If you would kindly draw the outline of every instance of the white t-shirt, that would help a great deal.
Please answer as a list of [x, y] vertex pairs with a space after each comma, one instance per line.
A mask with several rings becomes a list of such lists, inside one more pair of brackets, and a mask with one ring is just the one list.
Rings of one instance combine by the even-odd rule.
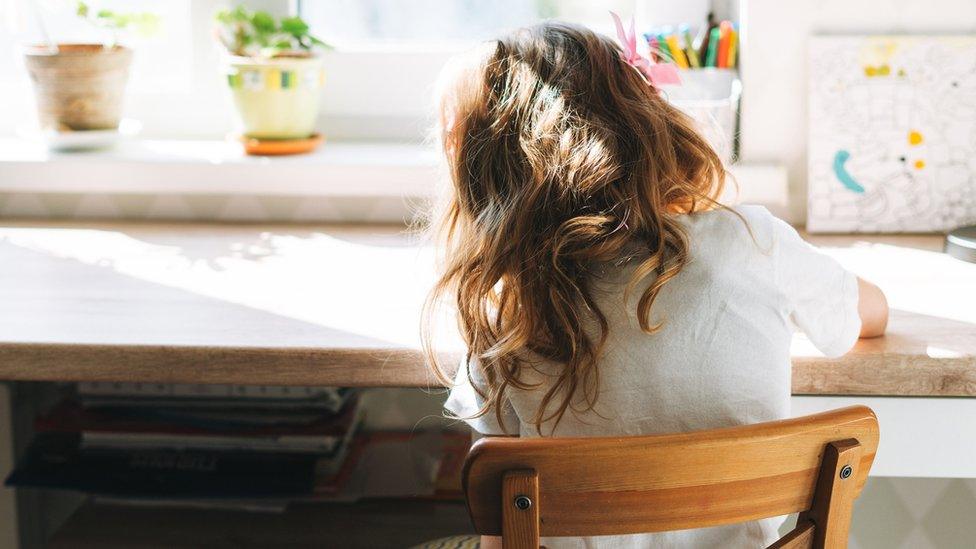
[[[594, 298], [609, 322], [608, 342], [598, 364], [599, 392], [595, 409], [586, 413], [567, 412], [557, 425], [542, 424], [544, 436], [601, 436], [657, 434], [736, 426], [790, 417], [791, 372], [790, 347], [794, 329], [798, 327], [825, 356], [836, 357], [851, 349], [860, 332], [857, 279], [833, 260], [803, 241], [794, 229], [760, 207], [736, 207], [748, 225], [729, 211], [720, 210], [680, 216], [688, 235], [690, 260], [679, 274], [664, 286], [651, 309], [652, 319], [665, 321], [660, 331], [651, 335], [641, 332], [636, 316], [636, 301], [651, 280], [640, 283], [624, 304], [624, 289], [638, 259], [624, 260], [601, 265], [603, 273], [593, 285]], [[543, 544], [550, 548], [764, 547], [775, 540], [781, 519], [768, 520], [704, 529], [637, 535], [582, 538], [547, 538]], [[532, 422], [556, 365], [544, 363], [535, 370], [527, 368], [522, 380], [542, 384], [536, 391], [509, 390], [503, 418], [509, 433], [527, 437], [539, 436]], [[484, 383], [480, 370], [473, 363], [469, 382], [468, 369], [462, 364], [445, 408], [461, 418], [477, 413], [484, 402], [472, 386]], [[466, 421], [479, 433], [500, 435], [503, 431], [492, 413]]]

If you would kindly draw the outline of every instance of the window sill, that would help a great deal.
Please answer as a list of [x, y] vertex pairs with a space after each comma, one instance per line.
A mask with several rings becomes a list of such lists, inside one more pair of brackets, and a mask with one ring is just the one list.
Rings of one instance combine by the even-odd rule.
[[113, 194], [118, 193], [151, 194], [232, 194], [304, 196], [425, 196], [431, 194], [437, 176], [437, 155], [431, 148], [416, 144], [384, 143], [325, 143], [315, 152], [303, 155], [274, 157], [254, 157], [245, 155], [240, 145], [231, 141], [177, 140], [136, 140], [107, 150], [75, 152], [51, 152], [39, 144], [12, 139], [0, 140], [0, 192]]
[[[437, 152], [429, 146], [405, 143], [327, 142], [311, 154], [279, 157], [247, 157], [238, 144], [230, 141], [185, 140], [134, 140], [106, 150], [82, 152], [50, 152], [38, 144], [14, 139], [0, 139], [0, 193], [35, 193], [231, 195], [327, 197], [332, 196], [361, 197], [429, 197], [435, 192], [437, 179], [441, 177]], [[757, 203], [777, 208], [786, 206], [788, 198], [786, 173], [784, 167], [773, 165], [736, 164], [730, 169], [736, 182], [727, 185], [725, 201], [737, 203]]]

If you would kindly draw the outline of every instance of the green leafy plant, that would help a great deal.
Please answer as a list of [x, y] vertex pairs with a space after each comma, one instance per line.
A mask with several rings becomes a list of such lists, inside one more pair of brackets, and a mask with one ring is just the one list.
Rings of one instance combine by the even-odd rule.
[[233, 9], [218, 12], [215, 18], [218, 24], [217, 37], [231, 54], [252, 57], [305, 56], [312, 55], [314, 49], [332, 49], [329, 45], [311, 34], [308, 25], [299, 17], [285, 17], [278, 20], [269, 13], [262, 11], [251, 11], [241, 5]]
[[86, 2], [79, 0], [76, 4], [75, 14], [95, 26], [106, 30], [111, 34], [112, 40], [106, 46], [111, 47], [118, 43], [119, 33], [127, 30], [142, 36], [149, 36], [156, 33], [159, 28], [159, 17], [151, 13], [120, 13], [104, 9], [93, 11]]

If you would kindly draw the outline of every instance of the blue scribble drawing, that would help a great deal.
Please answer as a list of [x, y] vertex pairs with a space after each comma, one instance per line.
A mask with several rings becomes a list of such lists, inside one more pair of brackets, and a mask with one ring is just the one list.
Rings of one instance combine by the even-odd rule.
[[833, 162], [833, 171], [838, 180], [842, 183], [844, 187], [853, 192], [861, 194], [865, 193], [865, 188], [856, 181], [847, 171], [844, 164], [849, 160], [850, 154], [847, 150], [841, 149], [836, 152]]

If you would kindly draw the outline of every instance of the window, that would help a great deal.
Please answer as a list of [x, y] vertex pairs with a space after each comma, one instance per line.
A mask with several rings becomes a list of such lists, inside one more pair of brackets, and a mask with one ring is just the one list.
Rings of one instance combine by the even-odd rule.
[[[201, 113], [166, 112], [166, 106], [183, 105], [194, 98], [198, 100], [212, 98], [216, 87], [206, 80], [210, 77], [218, 80], [211, 62], [201, 63], [213, 49], [209, 21], [218, 0], [87, 0], [91, 10], [107, 9], [123, 12], [148, 12], [156, 15], [160, 22], [157, 31], [147, 36], [122, 32], [119, 41], [135, 50], [127, 90], [126, 117], [142, 120], [146, 134], [165, 136], [212, 135], [205, 125], [214, 123], [213, 104], [200, 109]], [[55, 43], [105, 43], [112, 40], [112, 34], [78, 18], [75, 13], [77, 3], [73, 0], [0, 0], [0, 98], [8, 107], [9, 116], [0, 117], [0, 134], [15, 134], [35, 126], [33, 94], [22, 56], [23, 46], [45, 43], [45, 34]]]
[[[155, 14], [161, 22], [151, 36], [132, 33], [120, 33], [119, 40], [140, 53], [133, 60], [130, 90], [162, 93], [188, 90], [192, 79], [187, 60], [193, 57], [191, 38], [190, 0], [89, 0], [92, 9], [103, 9], [121, 12], [145, 12]], [[22, 0], [13, 4], [19, 6], [16, 18], [31, 22], [21, 27], [21, 33], [12, 33], [11, 38], [19, 44], [42, 44], [46, 33], [56, 43], [105, 43], [114, 39], [112, 33], [94, 26], [75, 15], [76, 2], [68, 0], [29, 2]]]
[[299, 3], [301, 15], [326, 39], [341, 49], [380, 49], [406, 45], [415, 48], [442, 49], [458, 49], [477, 41], [488, 39], [510, 29], [532, 24], [547, 18], [557, 18], [601, 28], [608, 25], [607, 10], [615, 10], [625, 14], [634, 11], [635, 0], [613, 0], [598, 2], [583, 0], [418, 0], [407, 2], [399, 0], [305, 0]]
[[533, 24], [547, 18], [556, 18], [585, 25], [604, 33], [614, 33], [608, 10], [615, 10], [625, 17], [634, 13], [641, 22], [647, 13], [655, 13], [654, 20], [663, 23], [675, 23], [685, 20], [704, 20], [710, 0], [682, 2], [666, 0], [454, 0], [298, 0], [297, 5], [300, 14], [320, 37], [337, 47], [327, 58], [327, 75], [322, 125], [330, 135], [338, 139], [419, 140], [430, 125], [431, 91], [440, 69], [451, 55], [513, 28]]
[[[670, 24], [703, 19], [713, 0], [483, 0], [88, 0], [90, 7], [153, 12], [160, 16], [162, 26], [156, 36], [127, 40], [136, 49], [126, 102], [126, 116], [142, 121], [144, 137], [221, 139], [233, 129], [233, 111], [221, 73], [221, 54], [212, 37], [215, 10], [235, 2], [281, 15], [296, 11], [311, 24], [314, 32], [337, 47], [326, 56], [326, 81], [319, 124], [330, 140], [419, 141], [424, 137], [429, 121], [431, 89], [442, 66], [452, 54], [505, 31], [552, 17], [583, 24], [601, 32], [614, 33], [607, 10], [617, 10], [624, 18], [633, 13], [640, 24]], [[42, 14], [53, 38], [59, 41], [88, 41], [104, 39], [73, 15], [75, 0], [0, 0], [0, 98], [10, 116], [0, 117], [0, 134], [10, 135], [35, 122], [32, 91], [21, 57], [21, 46], [42, 41], [36, 15]]]

